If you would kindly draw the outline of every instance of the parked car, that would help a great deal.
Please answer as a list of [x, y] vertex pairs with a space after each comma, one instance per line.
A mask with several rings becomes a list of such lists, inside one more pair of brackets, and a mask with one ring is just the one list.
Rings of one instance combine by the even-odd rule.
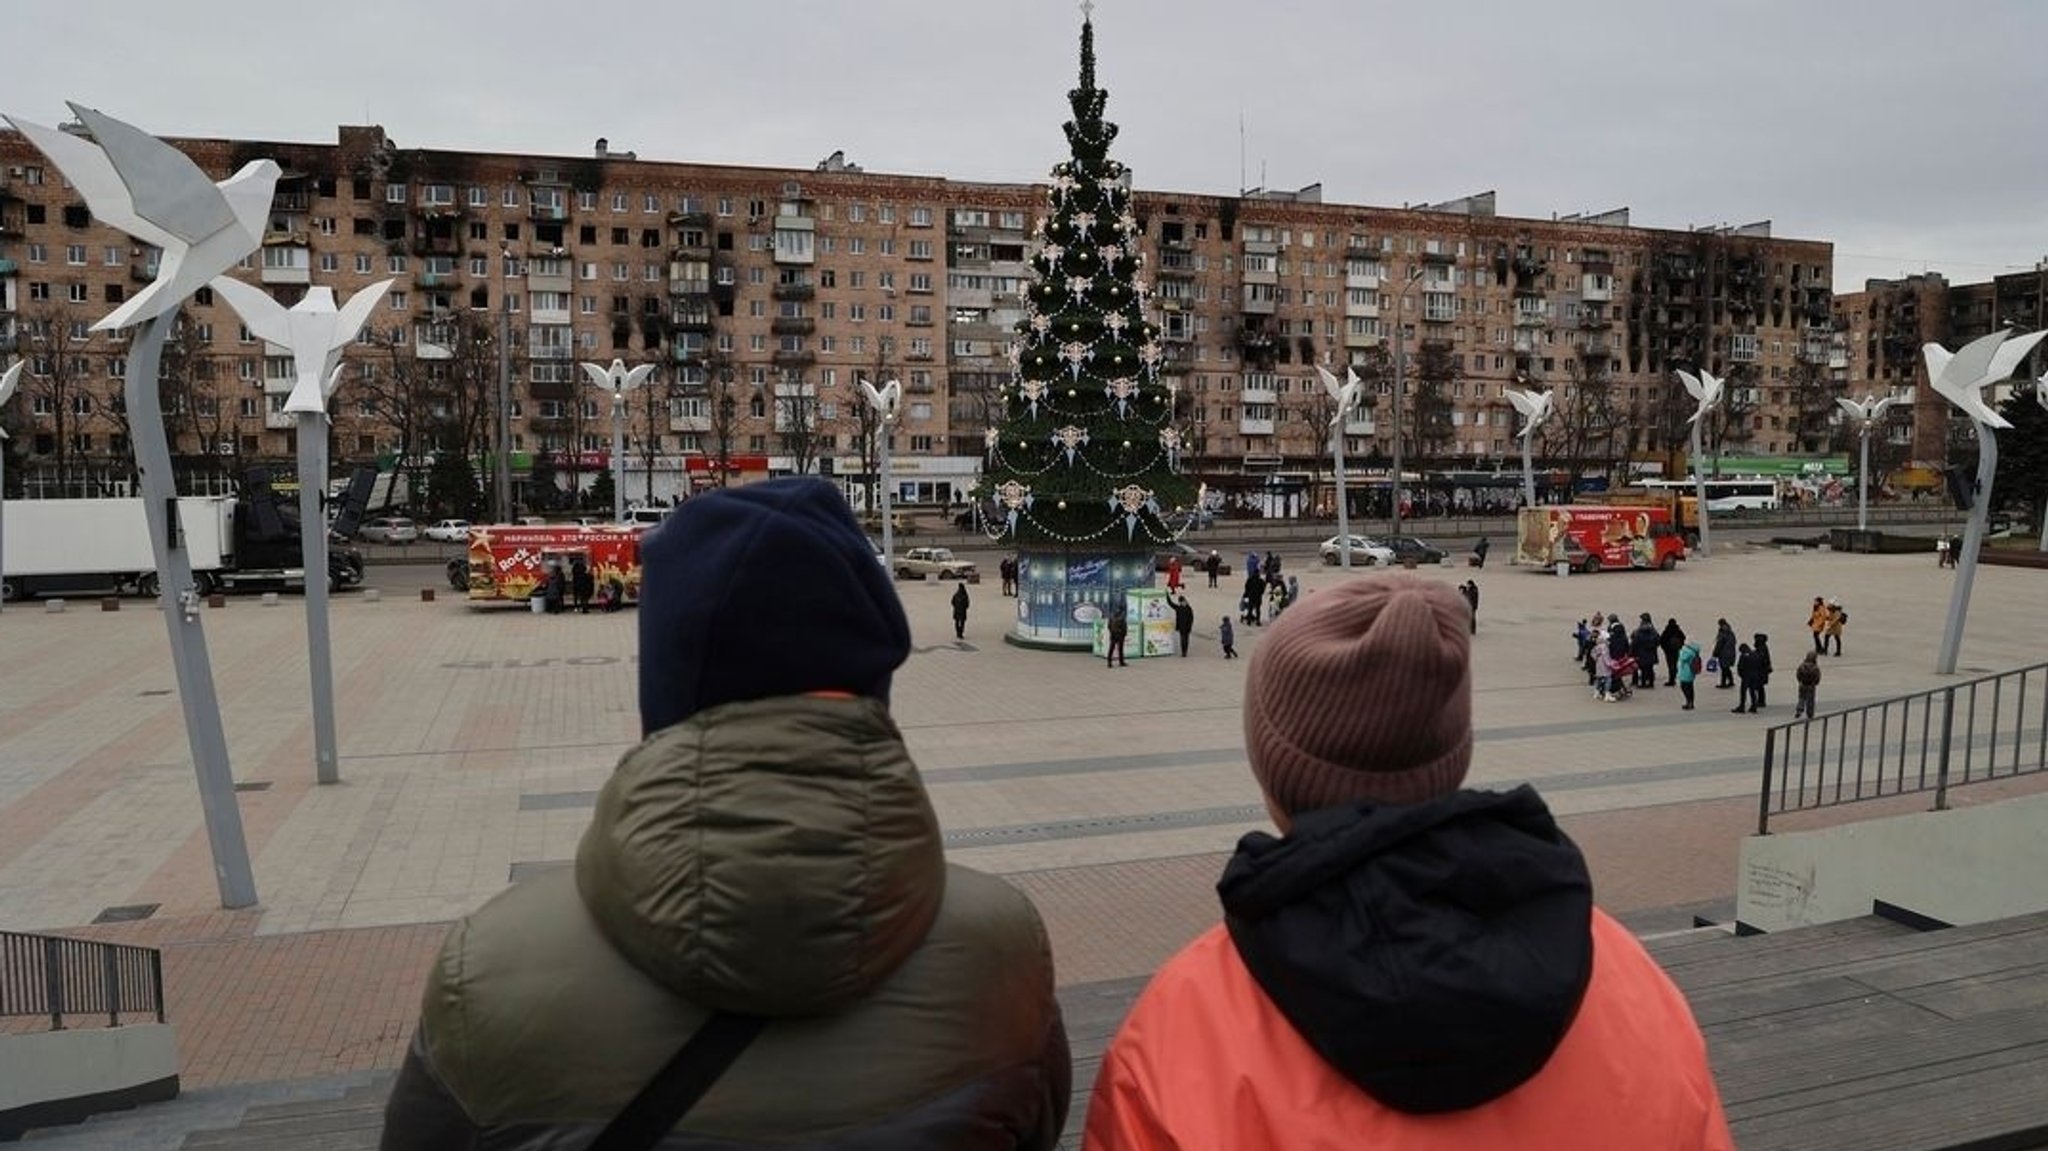
[[1391, 549], [1395, 562], [1406, 563], [1412, 558], [1416, 563], [1424, 565], [1440, 564], [1447, 554], [1443, 550], [1411, 536], [1394, 536], [1373, 541]]
[[953, 579], [968, 579], [976, 574], [974, 563], [956, 558], [950, 549], [937, 547], [918, 547], [909, 549], [893, 561], [897, 578], [922, 578], [933, 575], [942, 580]]
[[[1368, 537], [1354, 534], [1350, 538], [1351, 559], [1354, 566], [1383, 566], [1393, 563], [1395, 554], [1391, 548]], [[1341, 536], [1332, 536], [1319, 546], [1319, 554], [1324, 564], [1337, 565], [1342, 562]]]
[[359, 530], [360, 538], [367, 542], [404, 544], [416, 541], [420, 533], [414, 521], [406, 517], [384, 516], [369, 519], [362, 524]]
[[657, 526], [663, 522], [673, 509], [664, 507], [634, 507], [626, 509], [624, 523], [648, 526]]
[[871, 536], [866, 537], [876, 560], [886, 571], [889, 565], [880, 540]]
[[443, 519], [426, 528], [422, 534], [428, 539], [440, 542], [462, 543], [467, 542], [470, 522], [463, 519]]

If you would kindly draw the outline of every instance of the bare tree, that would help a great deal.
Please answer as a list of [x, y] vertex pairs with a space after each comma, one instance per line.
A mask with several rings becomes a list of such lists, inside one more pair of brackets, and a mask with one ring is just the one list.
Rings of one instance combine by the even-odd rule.
[[717, 453], [716, 484], [722, 488], [727, 486], [733, 445], [738, 418], [734, 370], [723, 358], [715, 355], [706, 361], [707, 399], [707, 413]]
[[805, 381], [800, 372], [790, 372], [774, 385], [774, 403], [775, 423], [783, 450], [789, 454], [795, 475], [809, 475], [816, 464], [818, 443], [818, 401], [814, 386]]
[[1842, 449], [1845, 437], [1844, 424], [1834, 418], [1838, 409], [1835, 402], [1839, 389], [1824, 366], [1803, 355], [1793, 364], [1790, 379], [1792, 405], [1791, 428], [1802, 452], [1812, 453]]
[[29, 361], [20, 389], [29, 399], [32, 412], [49, 417], [51, 432], [46, 442], [39, 433], [34, 444], [34, 456], [48, 458], [57, 489], [65, 495], [89, 495], [89, 453], [83, 449], [83, 439], [99, 421], [104, 407], [104, 392], [99, 386], [101, 375], [94, 371], [98, 350], [83, 321], [70, 319], [69, 313], [49, 304], [23, 312], [20, 326]]
[[1409, 398], [1413, 412], [1411, 428], [1418, 456], [1424, 459], [1445, 457], [1453, 450], [1455, 443], [1450, 392], [1454, 384], [1463, 378], [1462, 365], [1450, 342], [1442, 340], [1423, 340], [1416, 358], [1413, 388]]
[[1568, 473], [1570, 489], [1576, 491], [1585, 475], [1598, 470], [1612, 477], [1623, 458], [1622, 437], [1629, 415], [1616, 404], [1613, 388], [1603, 358], [1597, 366], [1591, 361], [1566, 360], [1567, 381], [1554, 404], [1554, 414], [1539, 434], [1544, 456], [1562, 466]]

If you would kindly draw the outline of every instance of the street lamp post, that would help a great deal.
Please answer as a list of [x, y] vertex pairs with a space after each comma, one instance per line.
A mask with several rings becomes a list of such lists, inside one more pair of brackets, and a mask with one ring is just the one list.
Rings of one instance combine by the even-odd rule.
[[1539, 392], [1531, 390], [1504, 389], [1505, 395], [1524, 418], [1524, 425], [1521, 431], [1523, 484], [1525, 507], [1536, 507], [1536, 496], [1533, 475], [1533, 442], [1535, 433], [1554, 411], [1554, 395], [1549, 392]]
[[1394, 386], [1392, 412], [1393, 441], [1391, 495], [1391, 534], [1399, 536], [1402, 525], [1403, 471], [1403, 451], [1401, 427], [1405, 396], [1405, 326], [1403, 312], [1407, 293], [1421, 277], [1422, 269], [1418, 266], [1410, 266], [1394, 302], [1395, 341], [1394, 346]]
[[627, 369], [622, 359], [615, 358], [608, 368], [585, 361], [580, 366], [592, 384], [611, 394], [613, 431], [612, 440], [613, 522], [624, 522], [623, 470], [625, 407], [625, 393], [643, 384], [654, 369], [652, 362]]
[[899, 414], [902, 390], [900, 381], [892, 379], [878, 389], [863, 379], [859, 385], [864, 400], [875, 412], [879, 421], [878, 437], [880, 441], [879, 462], [880, 477], [878, 482], [882, 498], [882, 546], [885, 560], [893, 565], [892, 497], [890, 476], [891, 454], [891, 432]]
[[331, 288], [313, 287], [289, 311], [259, 287], [223, 275], [212, 282], [213, 289], [239, 314], [247, 328], [259, 338], [291, 349], [296, 378], [283, 410], [295, 416], [299, 478], [301, 555], [307, 628], [316, 778], [321, 785], [339, 782], [339, 775], [328, 607], [329, 571], [326, 524], [320, 506], [327, 479], [328, 401], [340, 381], [342, 356], [394, 282], [388, 279], [359, 292], [338, 310]]
[[[17, 389], [26, 360], [19, 360], [0, 375], [0, 411], [3, 411]], [[4, 445], [0, 447], [0, 513], [4, 513], [5, 491], [4, 469], [5, 457]], [[4, 428], [0, 428], [0, 445], [9, 438]], [[4, 540], [4, 522], [0, 522], [0, 540]], [[0, 573], [4, 573], [4, 556], [0, 556]], [[6, 596], [0, 594], [0, 604], [4, 604]], [[0, 521], [4, 521], [4, 514], [0, 514]]]
[[1702, 557], [1711, 556], [1710, 537], [1710, 519], [1704, 472], [1701, 467], [1702, 437], [1706, 416], [1720, 406], [1725, 395], [1725, 381], [1703, 370], [1696, 375], [1679, 369], [1677, 373], [1681, 383], [1698, 404], [1691, 420], [1691, 463], [1695, 479], [1696, 499], [1695, 513], [1699, 529], [1697, 554]]
[[509, 288], [512, 255], [508, 244], [501, 247], [497, 392], [494, 425], [494, 500], [497, 522], [508, 523], [513, 519], [510, 459], [511, 436], [510, 427], [510, 357], [511, 314]]
[[1333, 373], [1317, 364], [1316, 369], [1326, 390], [1336, 407], [1331, 422], [1331, 439], [1336, 489], [1338, 546], [1341, 567], [1348, 570], [1352, 565], [1351, 535], [1349, 528], [1347, 478], [1345, 458], [1346, 425], [1351, 411], [1357, 407], [1362, 397], [1361, 382], [1355, 372], [1347, 367], [1347, 380], [1340, 385]]
[[1869, 441], [1872, 430], [1885, 411], [1899, 402], [1898, 398], [1889, 396], [1880, 399], [1873, 396], [1867, 396], [1861, 403], [1845, 397], [1836, 399], [1837, 404], [1858, 424], [1860, 447], [1858, 475], [1858, 532], [1867, 531], [1867, 503], [1869, 460]]

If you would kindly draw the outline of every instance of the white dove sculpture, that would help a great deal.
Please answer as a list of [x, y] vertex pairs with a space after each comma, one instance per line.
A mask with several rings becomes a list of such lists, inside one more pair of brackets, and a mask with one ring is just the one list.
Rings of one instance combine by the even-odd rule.
[[219, 276], [212, 280], [212, 287], [237, 313], [254, 336], [292, 350], [296, 379], [283, 410], [290, 413], [325, 413], [327, 400], [338, 381], [339, 360], [394, 281], [387, 279], [357, 292], [338, 310], [330, 287], [311, 287], [298, 303], [287, 309], [262, 289], [231, 277]]
[[1985, 403], [1982, 387], [2008, 379], [2021, 361], [2048, 333], [2044, 330], [2008, 339], [2009, 332], [2001, 330], [1973, 340], [1953, 354], [1932, 341], [1922, 348], [1932, 388], [1976, 422], [1994, 429], [2008, 429], [2012, 424]]
[[625, 393], [641, 385], [654, 372], [656, 364], [646, 363], [628, 369], [622, 359], [615, 358], [608, 368], [584, 361], [580, 366], [592, 384], [611, 393], [615, 406], [623, 401]]
[[1703, 370], [1696, 375], [1678, 369], [1677, 374], [1686, 390], [1696, 401], [1698, 407], [1687, 423], [1697, 425], [1704, 416], [1720, 404], [1724, 390], [1724, 381]]
[[269, 159], [249, 162], [230, 179], [215, 183], [184, 153], [126, 123], [73, 103], [70, 107], [92, 136], [92, 140], [11, 116], [3, 117], [49, 157], [84, 198], [98, 220], [162, 250], [156, 280], [93, 326], [93, 331], [125, 328], [172, 311], [199, 289], [261, 245], [280, 167]]
[[859, 387], [868, 405], [887, 423], [895, 422], [901, 403], [901, 383], [897, 380], [890, 380], [879, 389], [867, 380], [860, 380]]
[[1863, 424], [1875, 423], [1887, 410], [1901, 402], [1900, 398], [1893, 396], [1878, 397], [1867, 395], [1861, 402], [1845, 397], [1836, 400], [1839, 407], [1853, 419]]
[[[26, 360], [17, 362], [0, 374], [0, 409], [4, 409], [5, 405], [11, 400], [17, 390]], [[9, 439], [4, 427], [0, 427], [0, 440]]]
[[1506, 388], [1503, 393], [1526, 421], [1519, 435], [1527, 439], [1549, 418], [1554, 409], [1554, 393]]
[[1341, 385], [1335, 375], [1320, 365], [1315, 366], [1328, 395], [1336, 402], [1336, 410], [1331, 421], [1332, 427], [1344, 421], [1360, 405], [1363, 389], [1362, 382], [1353, 369], [1347, 367], [1347, 378]]

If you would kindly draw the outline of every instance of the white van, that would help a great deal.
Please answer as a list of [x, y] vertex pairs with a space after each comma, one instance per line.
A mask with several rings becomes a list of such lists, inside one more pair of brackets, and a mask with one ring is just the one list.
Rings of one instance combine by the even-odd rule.
[[622, 523], [655, 526], [663, 523], [673, 509], [665, 507], [641, 507], [627, 509]]

